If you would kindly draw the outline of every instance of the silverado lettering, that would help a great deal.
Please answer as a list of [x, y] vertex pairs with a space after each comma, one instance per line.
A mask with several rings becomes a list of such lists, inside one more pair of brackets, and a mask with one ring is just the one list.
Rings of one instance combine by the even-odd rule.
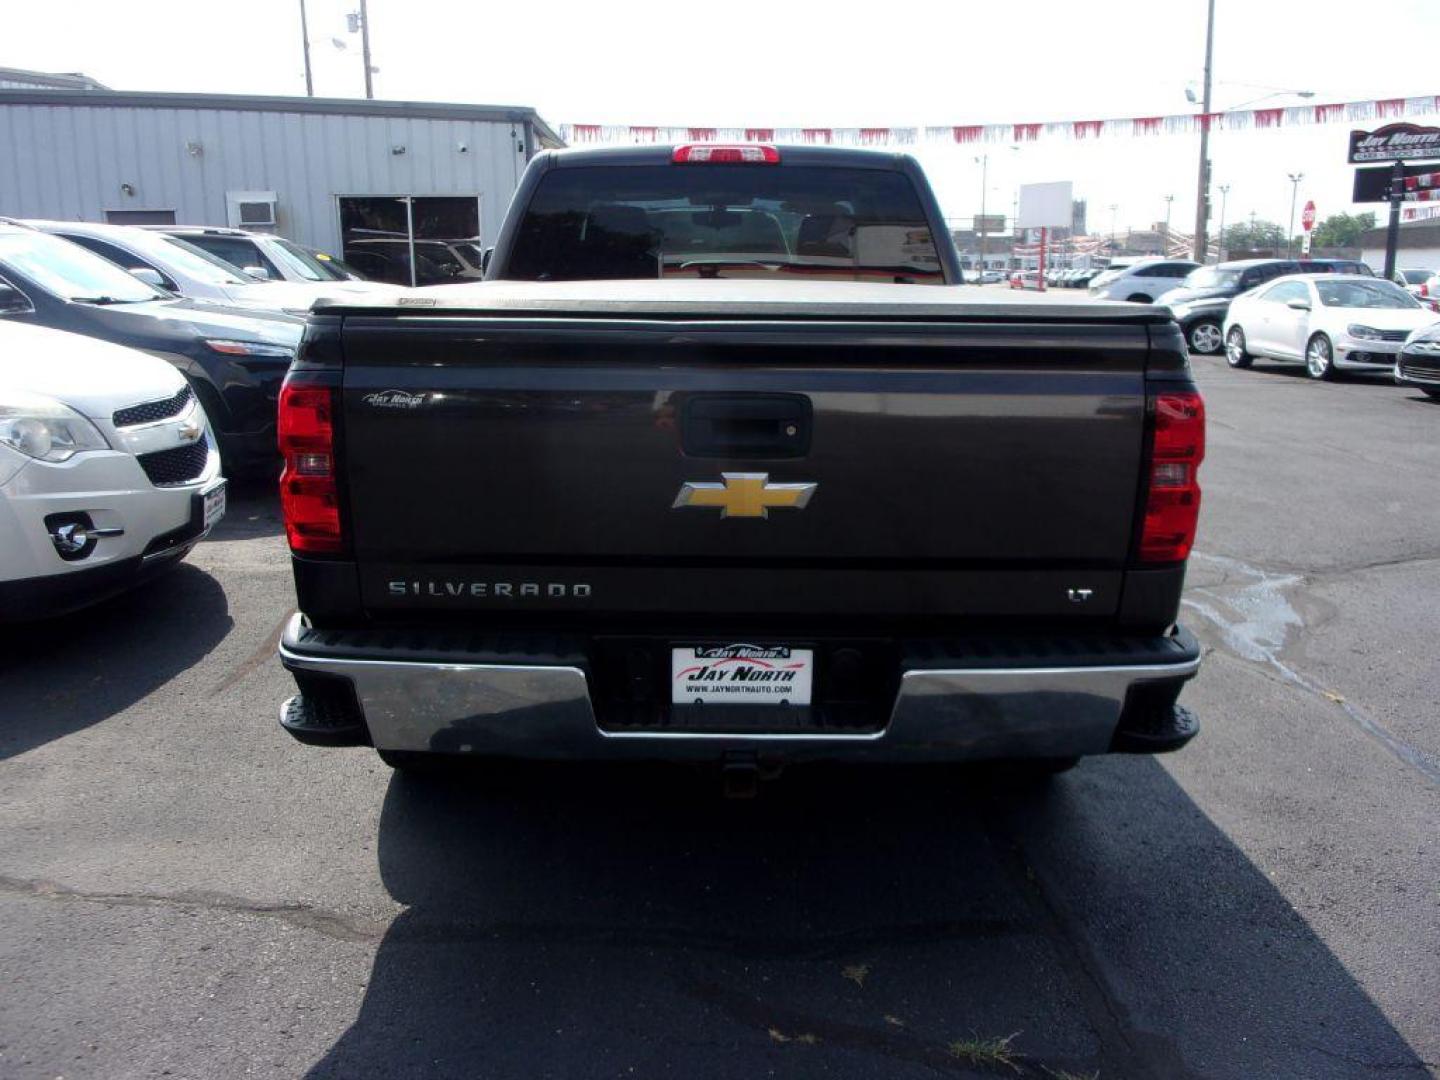
[[591, 594], [591, 585], [582, 583], [542, 582], [479, 582], [420, 580], [387, 582], [390, 596], [473, 597], [523, 598], [544, 596], [551, 598], [588, 598]]

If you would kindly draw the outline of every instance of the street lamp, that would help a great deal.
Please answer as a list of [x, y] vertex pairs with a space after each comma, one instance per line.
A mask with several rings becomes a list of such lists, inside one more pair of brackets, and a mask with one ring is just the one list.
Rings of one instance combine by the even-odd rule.
[[[1210, 164], [1208, 156], [1209, 131], [1210, 127], [1215, 0], [1207, 0], [1207, 23], [1201, 111], [1196, 221], [1192, 254], [1196, 262], [1205, 262], [1207, 253], [1207, 232], [1209, 216], [1209, 182]], [[1270, 97], [1296, 94], [1303, 98], [1314, 97], [1314, 91], [1296, 91], [1273, 88], [1270, 93], [1241, 104], [1245, 106]], [[1194, 91], [1187, 87], [1185, 96], [1194, 103]]]
[[1209, 214], [1209, 167], [1208, 152], [1211, 100], [1215, 0], [1208, 0], [1206, 41], [1203, 77], [1203, 90], [1199, 156], [1196, 215], [1192, 255], [1196, 262], [1204, 262], [1207, 247], [1206, 236]]
[[1163, 240], [1164, 250], [1163, 254], [1168, 258], [1170, 254], [1170, 227], [1171, 209], [1175, 196], [1172, 194], [1168, 194], [1163, 197], [1166, 204], [1166, 209]]
[[1298, 184], [1304, 178], [1304, 174], [1299, 172], [1287, 175], [1292, 185], [1292, 198], [1289, 225], [1287, 232], [1287, 257], [1293, 259], [1294, 255], [1293, 230], [1296, 204], [1298, 193]]
[[1118, 204], [1111, 204], [1108, 208], [1111, 214], [1110, 247], [1113, 255], [1116, 240], [1116, 213], [1118, 208]]
[[1217, 187], [1222, 197], [1218, 230], [1216, 240], [1217, 262], [1223, 262], [1225, 258], [1225, 220], [1227, 199], [1230, 188], [1230, 184], [1224, 184]]

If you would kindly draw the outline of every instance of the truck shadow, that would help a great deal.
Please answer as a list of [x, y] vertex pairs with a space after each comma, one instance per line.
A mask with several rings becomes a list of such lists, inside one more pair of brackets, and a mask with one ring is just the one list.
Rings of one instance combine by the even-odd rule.
[[750, 802], [722, 801], [713, 777], [680, 769], [516, 767], [448, 782], [393, 779], [381, 814], [378, 860], [386, 890], [406, 907], [380, 942], [359, 1015], [309, 1077], [884, 1076], [979, 1075], [1145, 1077], [1351, 1076], [1371, 1062], [1424, 1075], [1418, 1058], [1318, 937], [1153, 759], [1092, 760], [1046, 789], [949, 769], [793, 769]]
[[128, 708], [203, 658], [230, 630], [232, 623], [224, 590], [212, 576], [186, 562], [117, 597], [59, 618], [33, 623], [0, 626], [0, 761], [100, 722]]

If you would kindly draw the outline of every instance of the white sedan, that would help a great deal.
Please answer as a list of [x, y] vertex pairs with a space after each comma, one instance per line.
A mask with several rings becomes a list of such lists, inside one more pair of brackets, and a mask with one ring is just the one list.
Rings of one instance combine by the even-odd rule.
[[1311, 378], [1330, 379], [1338, 370], [1392, 372], [1400, 346], [1413, 330], [1436, 322], [1440, 316], [1394, 283], [1377, 278], [1356, 275], [1310, 274], [1285, 276], [1232, 300], [1225, 320], [1224, 335], [1227, 363], [1241, 369], [1257, 358], [1304, 364]]
[[0, 622], [57, 616], [129, 587], [182, 559], [225, 512], [225, 482], [206, 414], [183, 376], [170, 363], [145, 353], [88, 337], [0, 320]]

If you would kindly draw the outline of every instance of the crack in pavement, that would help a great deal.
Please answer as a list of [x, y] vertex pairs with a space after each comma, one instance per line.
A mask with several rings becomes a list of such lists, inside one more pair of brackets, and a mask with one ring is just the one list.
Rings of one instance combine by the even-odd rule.
[[[1279, 658], [1291, 628], [1303, 629], [1303, 620], [1285, 594], [1287, 590], [1299, 586], [1306, 580], [1299, 573], [1275, 574], [1232, 558], [1195, 552], [1191, 560], [1220, 569], [1222, 577], [1218, 585], [1193, 587], [1182, 602], [1215, 626], [1226, 646], [1239, 657], [1269, 666], [1289, 683], [1340, 709], [1350, 720], [1402, 762], [1408, 764], [1434, 783], [1440, 784], [1440, 760], [1405, 741], [1356, 706]], [[1249, 582], [1229, 591], [1221, 591], [1237, 577]]]
[[210, 695], [215, 696], [222, 694], [243, 680], [269, 660], [275, 657], [285, 627], [291, 618], [292, 613], [288, 609], [271, 631], [256, 649], [221, 681], [211, 689]]
[[199, 911], [214, 911], [275, 919], [298, 928], [307, 929], [338, 940], [353, 942], [378, 942], [386, 928], [298, 903], [262, 903], [224, 894], [205, 891], [190, 891], [174, 894], [88, 892], [43, 879], [22, 879], [0, 874], [0, 895], [63, 902], [92, 903], [111, 906]]
[[691, 928], [655, 926], [617, 927], [609, 924], [492, 922], [433, 916], [422, 906], [402, 909], [403, 918], [385, 922], [351, 918], [301, 903], [261, 903], [217, 892], [194, 890], [177, 893], [115, 893], [86, 891], [44, 879], [26, 879], [0, 875], [0, 896], [117, 906], [242, 914], [274, 919], [345, 942], [449, 945], [479, 942], [494, 944], [594, 944], [622, 947], [658, 947], [722, 953], [745, 957], [820, 960], [849, 956], [858, 950], [1025, 936], [1033, 932], [1027, 926], [1005, 919], [947, 920], [880, 926], [797, 941], [781, 937], [728, 934], [698, 934]]
[[1426, 1061], [1417, 1055], [1408, 1061], [1373, 1061], [1320, 1045], [1310, 1044], [1310, 1048], [1327, 1057], [1369, 1070], [1389, 1072], [1402, 1071], [1426, 1074], [1435, 1069], [1440, 1063]]

